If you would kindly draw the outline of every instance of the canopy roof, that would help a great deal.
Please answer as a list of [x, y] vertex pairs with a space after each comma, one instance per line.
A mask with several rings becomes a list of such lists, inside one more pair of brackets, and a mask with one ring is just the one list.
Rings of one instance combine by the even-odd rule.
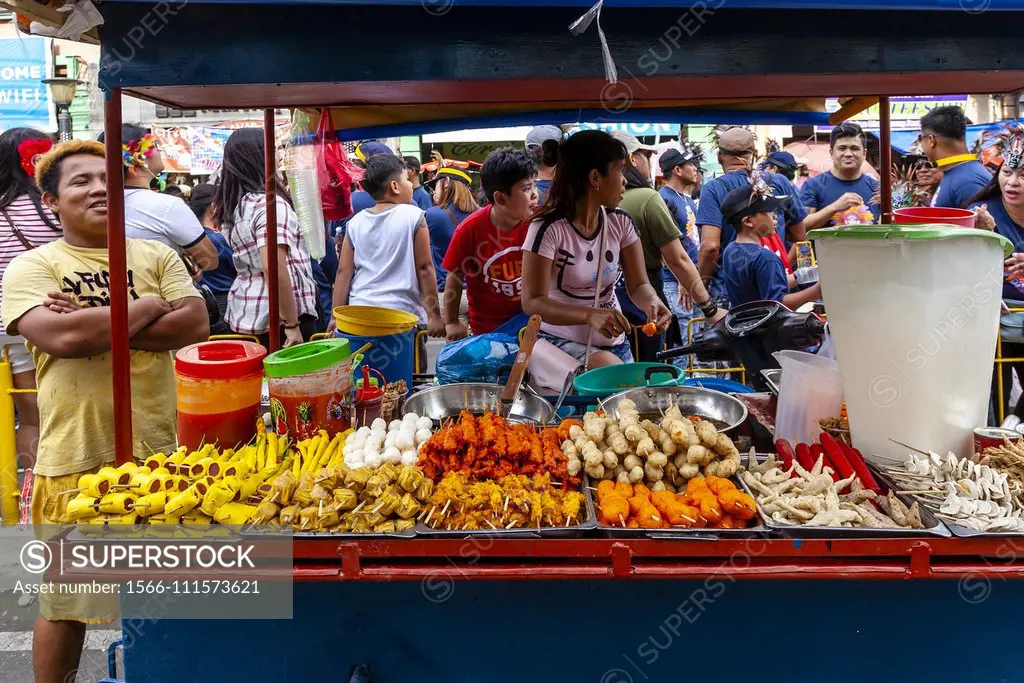
[[[725, 123], [824, 123], [822, 96], [1005, 92], [1024, 89], [1024, 51], [1018, 50], [1024, 0], [866, 0], [829, 3], [800, 0], [708, 0], [681, 7], [678, 0], [608, 0], [600, 18], [619, 74], [618, 84], [607, 84], [596, 27], [575, 38], [567, 28], [592, 2], [579, 0], [544, 2], [517, 0], [304, 0], [300, 2], [247, 3], [243, 12], [233, 2], [187, 3], [157, 16], [151, 2], [109, 0], [103, 4], [101, 85], [179, 109], [299, 107], [334, 107], [335, 124], [350, 138], [549, 121], [678, 120]], [[965, 11], [976, 6], [984, 10], [1017, 10], [999, 17]], [[927, 7], [938, 11], [894, 11]]]

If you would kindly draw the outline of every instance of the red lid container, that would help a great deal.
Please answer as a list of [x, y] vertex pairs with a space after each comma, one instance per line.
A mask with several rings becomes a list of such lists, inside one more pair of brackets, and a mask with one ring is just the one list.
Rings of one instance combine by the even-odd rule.
[[243, 340], [218, 340], [197, 343], [181, 349], [175, 354], [175, 369], [177, 374], [202, 379], [232, 379], [263, 374], [263, 360], [267, 352], [263, 345]]
[[949, 224], [971, 228], [975, 227], [975, 212], [966, 209], [939, 207], [909, 207], [894, 210], [893, 215], [894, 222], [898, 224]]

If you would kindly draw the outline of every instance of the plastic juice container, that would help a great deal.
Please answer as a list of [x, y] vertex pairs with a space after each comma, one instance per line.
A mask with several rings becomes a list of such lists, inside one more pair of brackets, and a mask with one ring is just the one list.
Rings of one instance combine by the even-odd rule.
[[224, 449], [248, 442], [255, 434], [260, 408], [265, 349], [260, 344], [238, 340], [221, 340], [197, 343], [179, 350], [175, 355], [177, 410], [177, 442], [193, 450], [205, 443], [215, 443]]

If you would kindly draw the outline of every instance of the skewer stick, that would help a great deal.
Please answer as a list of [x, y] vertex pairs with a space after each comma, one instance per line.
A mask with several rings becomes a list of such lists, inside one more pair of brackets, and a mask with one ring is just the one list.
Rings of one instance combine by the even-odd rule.
[[573, 517], [573, 515], [569, 515], [567, 518], [566, 522], [565, 527], [569, 527], [572, 521]]
[[365, 505], [367, 501], [363, 500], [352, 510], [352, 514], [358, 513]]
[[452, 499], [448, 499], [445, 504], [445, 505], [440, 514], [439, 518], [443, 518], [445, 515], [452, 501]]
[[370, 514], [376, 513], [383, 507], [385, 503], [384, 502], [380, 502], [373, 510], [371, 510]]
[[506, 495], [504, 503], [503, 511], [503, 515], [507, 512], [507, 508], [510, 500], [510, 496]]
[[925, 456], [930, 456], [930, 453], [914, 447], [904, 443], [892, 438], [888, 439], [893, 443], [909, 450]]
[[939, 494], [943, 494], [947, 492], [943, 489], [927, 489], [925, 490], [900, 490], [899, 493], [906, 495], [916, 495]]
[[517, 520], [513, 520], [504, 528], [507, 530], [512, 528], [517, 524]]
[[485, 523], [493, 529], [495, 530], [499, 529], [489, 520], [485, 520]]
[[429, 526], [430, 519], [436, 507], [432, 506], [431, 506], [424, 522], [425, 525]]
[[621, 513], [618, 515], [622, 528], [626, 528], [626, 524]]

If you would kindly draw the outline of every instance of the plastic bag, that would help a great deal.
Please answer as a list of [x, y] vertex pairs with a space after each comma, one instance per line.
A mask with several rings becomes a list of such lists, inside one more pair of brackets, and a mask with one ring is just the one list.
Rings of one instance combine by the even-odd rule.
[[361, 180], [363, 171], [348, 159], [348, 154], [344, 146], [337, 138], [329, 110], [324, 108], [321, 113], [316, 135], [317, 155], [317, 170], [323, 215], [326, 220], [342, 220], [352, 214], [351, 198], [352, 184]]
[[519, 349], [519, 343], [516, 335], [501, 333], [491, 333], [477, 336], [472, 336], [447, 344], [439, 353], [436, 362], [436, 375], [437, 383], [442, 385], [447, 384], [473, 382], [500, 383], [507, 379], [507, 372], [515, 362]]

